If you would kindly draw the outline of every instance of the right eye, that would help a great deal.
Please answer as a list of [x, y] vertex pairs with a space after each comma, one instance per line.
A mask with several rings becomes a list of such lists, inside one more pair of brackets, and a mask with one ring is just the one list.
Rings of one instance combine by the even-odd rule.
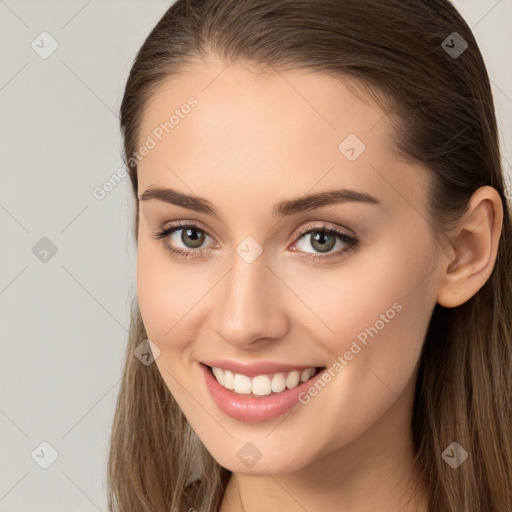
[[[199, 248], [204, 242], [207, 237], [211, 239], [210, 235], [196, 225], [183, 223], [180, 222], [154, 233], [153, 238], [162, 240], [165, 248], [172, 254], [179, 257], [200, 257], [203, 253], [203, 249]], [[186, 247], [176, 247], [177, 242], [181, 242]]]

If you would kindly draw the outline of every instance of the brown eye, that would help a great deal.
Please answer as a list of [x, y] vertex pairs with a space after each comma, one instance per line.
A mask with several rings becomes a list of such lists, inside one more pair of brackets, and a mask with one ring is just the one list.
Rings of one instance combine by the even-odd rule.
[[211, 238], [209, 234], [204, 230], [193, 224], [187, 224], [179, 223], [153, 234], [153, 238], [161, 240], [166, 250], [176, 257], [182, 257], [191, 258], [201, 256], [203, 252], [203, 245], [207, 237]]
[[336, 242], [336, 238], [332, 234], [326, 233], [322, 231], [316, 231], [311, 233], [311, 237], [310, 238], [311, 242], [311, 246], [316, 250], [320, 252], [327, 252], [331, 250], [335, 246]]
[[[318, 261], [334, 257], [340, 257], [357, 247], [359, 240], [354, 237], [335, 228], [332, 228], [325, 226], [308, 226], [299, 233], [298, 240], [295, 245], [298, 246], [299, 251], [297, 251], [297, 247], [292, 248], [295, 251], [305, 253], [303, 257]], [[333, 250], [339, 242], [339, 249], [333, 252]], [[313, 251], [308, 250], [312, 247]], [[303, 244], [301, 248], [300, 244]]]
[[193, 249], [200, 247], [203, 243], [206, 237], [205, 233], [198, 229], [190, 227], [185, 229], [182, 228], [175, 231], [182, 231], [181, 237], [181, 241], [188, 247]]

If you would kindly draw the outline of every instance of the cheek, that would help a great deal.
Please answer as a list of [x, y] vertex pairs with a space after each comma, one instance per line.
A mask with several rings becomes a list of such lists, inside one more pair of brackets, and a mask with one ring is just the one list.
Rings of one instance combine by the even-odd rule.
[[321, 330], [328, 337], [330, 331], [334, 340], [337, 336], [349, 337], [356, 336], [360, 331], [379, 320], [380, 315], [391, 309], [388, 316], [394, 316], [393, 304], [399, 302], [408, 313], [431, 302], [434, 291], [420, 287], [429, 283], [429, 276], [435, 268], [435, 252], [433, 244], [426, 233], [417, 233], [407, 237], [407, 244], [396, 234], [385, 235], [390, 243], [382, 241], [353, 254], [335, 266], [315, 269], [305, 267], [292, 269], [287, 279], [294, 283], [294, 290], [325, 325], [326, 329]]
[[186, 286], [191, 277], [178, 265], [172, 263], [166, 256], [164, 250], [154, 246], [154, 241], [144, 242], [139, 242], [137, 257], [137, 292], [140, 311], [149, 339], [156, 343], [161, 350], [168, 349], [170, 340], [183, 340], [182, 335], [178, 336], [177, 334], [185, 322], [180, 322], [195, 301], [194, 286]]
[[[315, 435], [320, 439], [334, 439], [328, 449], [341, 446], [365, 431], [389, 410], [400, 396], [405, 404], [411, 398], [404, 395], [411, 392], [410, 384], [421, 353], [424, 338], [435, 303], [435, 283], [433, 279], [434, 251], [428, 238], [418, 235], [407, 244], [382, 245], [359, 257], [355, 256], [343, 269], [314, 280], [315, 288], [305, 279], [300, 280], [303, 295], [308, 298], [308, 303], [334, 332], [318, 336], [315, 340], [332, 354], [331, 375], [324, 384], [309, 390], [309, 396], [303, 397], [309, 417], [323, 417], [321, 425], [315, 427]], [[408, 406], [399, 407], [402, 414], [408, 414]], [[329, 290], [322, 295], [319, 290]]]

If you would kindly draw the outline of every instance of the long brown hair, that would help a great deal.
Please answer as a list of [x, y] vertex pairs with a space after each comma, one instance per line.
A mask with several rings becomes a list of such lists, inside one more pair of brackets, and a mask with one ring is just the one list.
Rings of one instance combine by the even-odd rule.
[[[415, 469], [428, 481], [429, 511], [470, 511], [503, 512], [512, 508], [512, 238], [510, 208], [506, 196], [492, 93], [486, 67], [471, 30], [448, 0], [179, 0], [168, 9], [139, 50], [128, 78], [121, 108], [121, 126], [124, 138], [124, 154], [136, 198], [135, 241], [138, 229], [137, 168], [136, 154], [143, 110], [152, 93], [168, 78], [186, 73], [187, 65], [214, 54], [228, 63], [240, 61], [278, 70], [309, 69], [358, 84], [358, 91], [374, 99], [395, 121], [394, 146], [399, 156], [423, 163], [431, 170], [433, 187], [428, 192], [429, 220], [435, 233], [441, 233], [463, 215], [473, 192], [482, 185], [494, 186], [502, 198], [504, 217], [496, 262], [490, 278], [470, 300], [455, 308], [435, 307], [421, 357], [411, 426], [416, 450]], [[134, 355], [134, 350], [147, 336], [135, 300], [122, 383], [114, 419], [108, 468], [109, 511], [183, 512], [192, 508], [206, 512], [217, 512], [231, 472], [219, 465], [197, 438], [162, 379], [155, 364], [145, 366]], [[467, 460], [455, 470], [442, 459], [442, 452], [455, 440], [470, 454]], [[464, 40], [468, 47], [457, 56], [449, 48], [464, 49]]]

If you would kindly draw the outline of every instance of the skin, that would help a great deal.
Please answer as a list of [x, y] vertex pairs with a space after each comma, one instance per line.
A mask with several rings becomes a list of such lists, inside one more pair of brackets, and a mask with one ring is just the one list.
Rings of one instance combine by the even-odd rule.
[[[484, 186], [473, 195], [468, 212], [440, 246], [428, 224], [426, 191], [430, 176], [426, 168], [397, 157], [389, 140], [393, 121], [376, 105], [355, 95], [344, 83], [322, 74], [299, 71], [260, 74], [240, 63], [229, 65], [213, 58], [191, 65], [178, 80], [169, 80], [151, 97], [145, 109], [139, 134], [140, 142], [192, 95], [199, 103], [139, 164], [139, 196], [149, 187], [167, 187], [208, 199], [220, 213], [220, 219], [155, 199], [139, 202], [137, 279], [139, 306], [149, 339], [160, 349], [157, 368], [196, 433], [218, 463], [233, 471], [220, 512], [269, 510], [300, 511], [342, 510], [346, 512], [427, 511], [425, 486], [411, 471], [413, 452], [410, 424], [418, 362], [431, 314], [436, 302], [451, 308], [469, 300], [486, 281], [494, 265], [502, 220], [501, 200], [494, 189]], [[209, 358], [231, 358], [252, 361], [266, 360], [327, 367], [347, 351], [357, 335], [375, 323], [396, 302], [403, 307], [315, 398], [278, 418], [260, 423], [241, 422], [222, 413], [209, 394], [198, 365]], [[278, 219], [272, 217], [273, 203], [339, 187], [369, 193], [381, 202], [377, 205], [352, 202], [330, 205]], [[153, 234], [175, 221], [192, 222], [207, 233], [202, 256], [187, 258], [173, 256]], [[359, 248], [322, 262], [303, 258], [320, 252], [310, 236], [296, 236], [302, 226], [322, 227], [323, 223], [357, 237]], [[347, 134], [355, 134], [367, 147], [352, 163], [337, 148]], [[264, 251], [253, 263], [246, 263], [235, 250], [246, 236], [252, 236]], [[263, 454], [259, 461], [249, 469], [236, 454], [249, 441]], [[179, 230], [166, 239], [176, 247], [197, 252], [193, 245], [185, 246]], [[330, 254], [347, 247], [338, 239]]]

